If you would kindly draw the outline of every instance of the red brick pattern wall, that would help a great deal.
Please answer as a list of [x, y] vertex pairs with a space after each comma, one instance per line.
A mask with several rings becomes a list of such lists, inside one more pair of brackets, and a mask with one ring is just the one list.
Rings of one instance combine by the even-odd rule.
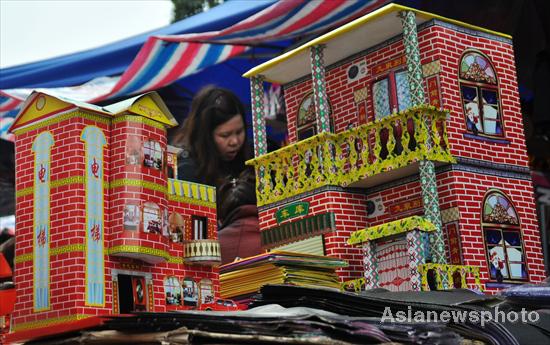
[[[422, 57], [422, 63], [427, 63], [434, 60], [439, 59], [441, 63], [440, 81], [443, 104], [445, 108], [450, 110], [451, 117], [447, 124], [450, 147], [453, 155], [498, 163], [510, 164], [525, 167], [529, 166], [527, 156], [516, 74], [513, 48], [511, 44], [459, 32], [439, 26], [434, 26], [423, 31], [419, 36], [419, 41], [423, 52]], [[505, 134], [503, 138], [510, 142], [507, 144], [482, 141], [463, 137], [466, 130], [458, 79], [458, 69], [461, 56], [466, 49], [477, 49], [486, 55], [492, 62], [496, 72], [499, 85], [501, 110]]]
[[[32, 260], [16, 264], [14, 280], [17, 287], [17, 298], [13, 320], [14, 324], [23, 323], [83, 313], [95, 315], [109, 312], [111, 306], [107, 303], [105, 308], [84, 307], [85, 292], [84, 279], [85, 275], [84, 252], [71, 252], [50, 256], [50, 297], [51, 310], [33, 314], [33, 275]], [[88, 125], [98, 126], [109, 138], [109, 127], [102, 123], [80, 118], [74, 118], [24, 133], [16, 136], [16, 189], [20, 191], [25, 188], [33, 188], [34, 155], [31, 148], [36, 136], [45, 131], [51, 131], [54, 141], [51, 152], [51, 169], [50, 184], [65, 178], [76, 176], [84, 176], [84, 143], [80, 139], [81, 131]], [[85, 195], [84, 184], [74, 183], [58, 187], [52, 187], [50, 201], [50, 250], [64, 246], [81, 244], [85, 243]], [[33, 253], [33, 194], [31, 193], [17, 199], [16, 208], [16, 221], [17, 225], [16, 238], [16, 257]], [[109, 162], [109, 150], [104, 148], [104, 161]], [[105, 179], [109, 179], [109, 171], [105, 169]], [[111, 287], [107, 284], [106, 291]]]
[[[51, 256], [51, 311], [33, 313], [33, 278], [32, 259], [16, 264], [15, 281], [18, 291], [13, 321], [14, 325], [80, 314], [95, 315], [113, 313], [113, 278], [111, 270], [121, 270], [132, 275], [152, 274], [154, 302], [153, 311], [166, 311], [164, 280], [167, 276], [174, 276], [183, 281], [183, 277], [190, 277], [198, 283], [205, 278], [210, 279], [215, 297], [219, 296], [219, 286], [218, 269], [214, 267], [173, 263], [148, 264], [140, 260], [105, 255], [105, 307], [85, 307], [85, 258], [83, 252], [74, 249], [69, 252]], [[83, 118], [73, 118], [16, 136], [16, 189], [20, 192], [33, 186], [34, 156], [31, 150], [32, 144], [37, 135], [45, 131], [51, 131], [55, 142], [52, 148], [51, 165], [51, 183], [70, 177], [85, 175], [84, 144], [80, 139], [81, 132], [87, 125], [95, 125], [102, 129], [109, 145], [104, 149], [104, 173], [105, 181], [113, 182], [121, 179], [140, 180], [166, 187], [165, 172], [143, 166], [142, 161], [137, 165], [126, 165], [126, 145], [129, 135], [138, 136], [142, 141], [150, 139], [158, 141], [164, 149], [167, 143], [165, 130], [131, 121], [118, 123], [111, 126]], [[158, 235], [142, 233], [138, 231], [125, 231], [123, 227], [123, 211], [126, 203], [142, 204], [148, 201], [182, 214], [208, 217], [209, 238], [216, 239], [216, 208], [172, 201], [168, 202], [166, 192], [136, 186], [124, 185], [105, 190], [105, 249], [111, 244], [119, 244], [121, 238], [129, 239], [127, 244], [167, 250], [172, 258], [183, 258], [183, 246]], [[83, 182], [51, 188], [51, 223], [50, 250], [63, 246], [85, 244], [85, 191]], [[33, 196], [32, 192], [19, 197], [16, 204], [17, 236], [16, 256], [32, 255], [33, 235]], [[184, 307], [168, 307], [172, 310]]]
[[[346, 242], [352, 232], [363, 229], [367, 226], [366, 219], [366, 214], [365, 199], [364, 195], [356, 193], [333, 191], [328, 191], [305, 197], [300, 200], [310, 203], [308, 216], [312, 216], [328, 212], [333, 212], [335, 216], [336, 231], [324, 234], [326, 254], [346, 260], [350, 265], [346, 268], [342, 269], [338, 272], [341, 279], [345, 280], [354, 279], [362, 275], [363, 270], [361, 249], [346, 245]], [[275, 216], [276, 211], [287, 205], [282, 205], [275, 208], [267, 209], [259, 212], [260, 228], [264, 230], [278, 225]], [[304, 217], [293, 218], [292, 221], [298, 220]]]
[[[438, 25], [422, 28], [418, 35], [422, 65], [438, 60], [440, 64], [440, 72], [436, 74], [439, 79], [442, 106], [451, 111], [447, 126], [450, 148], [453, 156], [481, 161], [490, 164], [506, 164], [524, 168], [528, 166], [512, 44], [503, 40], [489, 38]], [[528, 262], [530, 281], [541, 281], [544, 275], [531, 181], [493, 176], [482, 173], [465, 173], [457, 170], [438, 174], [438, 191], [441, 210], [459, 206], [461, 239], [463, 245], [464, 263], [484, 267], [482, 278], [488, 279], [487, 266], [480, 225], [481, 200], [489, 187], [501, 188], [515, 204], [520, 215]], [[505, 136], [499, 141], [467, 137], [458, 77], [460, 58], [467, 49], [479, 50], [492, 61], [498, 78], [501, 111]], [[336, 133], [346, 130], [348, 126], [358, 122], [358, 114], [353, 92], [367, 89], [367, 120], [371, 122], [374, 118], [372, 95], [372, 83], [385, 74], [374, 75], [375, 67], [404, 55], [402, 40], [394, 40], [352, 60], [326, 68], [327, 93], [331, 106]], [[368, 199], [380, 197], [387, 209], [384, 214], [368, 219], [369, 226], [380, 224], [415, 214], [423, 214], [422, 208], [415, 208], [401, 213], [391, 212], [398, 209], [395, 205], [420, 198], [420, 186], [417, 181], [407, 183], [368, 195]], [[289, 143], [297, 142], [296, 121], [299, 104], [305, 95], [311, 91], [311, 79], [305, 79], [284, 86], [288, 120]], [[346, 72], [349, 65], [365, 60], [369, 71], [367, 77], [348, 83]], [[261, 221], [262, 228], [274, 226], [274, 218], [267, 212], [262, 212]]]
[[463, 251], [463, 260], [465, 265], [481, 266], [482, 280], [486, 280], [490, 277], [488, 272], [481, 226], [481, 210], [483, 199], [490, 188], [498, 189], [511, 199], [519, 216], [528, 269], [529, 280], [533, 282], [541, 282], [545, 277], [543, 258], [540, 245], [540, 238], [533, 195], [533, 189], [531, 181], [522, 180], [461, 171], [455, 171], [453, 174], [456, 180], [453, 189], [460, 215], [460, 233]]
[[[439, 74], [443, 107], [451, 111], [451, 119], [447, 122], [451, 152], [456, 156], [479, 159], [499, 163], [527, 166], [527, 158], [516, 75], [513, 48], [511, 44], [460, 32], [440, 26], [429, 26], [418, 33], [422, 65], [436, 60], [440, 60], [441, 70]], [[459, 89], [458, 72], [460, 59], [465, 49], [477, 49], [489, 57], [493, 63], [498, 78], [505, 135], [503, 139], [508, 140], [508, 144], [489, 142], [465, 138], [466, 128]], [[379, 76], [373, 75], [373, 67], [404, 54], [402, 41], [398, 40], [379, 49], [340, 65], [327, 70], [327, 93], [331, 106], [336, 132], [344, 131], [349, 124], [357, 123], [357, 107], [354, 100], [353, 92], [364, 88], [368, 89], [367, 108], [367, 118], [371, 121], [374, 117], [371, 85]], [[284, 86], [288, 121], [289, 143], [296, 142], [296, 120], [299, 104], [305, 94], [311, 91], [311, 79]], [[350, 64], [365, 60], [369, 70], [368, 77], [351, 82], [347, 81], [346, 72]]]

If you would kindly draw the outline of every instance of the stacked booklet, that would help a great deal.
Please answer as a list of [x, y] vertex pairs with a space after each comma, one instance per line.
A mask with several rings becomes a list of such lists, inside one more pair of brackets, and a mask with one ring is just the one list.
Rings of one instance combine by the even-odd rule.
[[273, 251], [267, 253], [239, 260], [220, 267], [220, 293], [223, 298], [232, 298], [239, 299], [259, 291], [262, 286], [269, 284], [287, 284], [299, 286], [322, 287], [338, 289], [340, 285], [335, 269], [347, 266], [347, 262], [332, 257], [282, 251]]

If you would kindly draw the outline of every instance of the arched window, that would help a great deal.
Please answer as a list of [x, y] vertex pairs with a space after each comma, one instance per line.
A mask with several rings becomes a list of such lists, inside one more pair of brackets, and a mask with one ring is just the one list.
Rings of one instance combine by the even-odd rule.
[[515, 208], [508, 197], [498, 190], [490, 190], [485, 197], [483, 204], [482, 215], [482, 225], [485, 241], [490, 278], [490, 280], [500, 283], [508, 281], [524, 281], [528, 279], [522, 236], [519, 219]]
[[164, 283], [166, 303], [168, 305], [181, 305], [182, 301], [182, 287], [179, 279], [173, 276], [169, 276], [165, 278]]
[[493, 66], [488, 58], [478, 51], [469, 50], [464, 53], [460, 62], [459, 71], [459, 81], [467, 130], [475, 135], [503, 136], [503, 127], [497, 77]]
[[[298, 141], [300, 141], [316, 135], [318, 131], [316, 123], [316, 112], [314, 100], [314, 94], [315, 93], [311, 92], [306, 94], [300, 103], [298, 110], [297, 119], [297, 135]], [[329, 99], [327, 96], [328, 108], [329, 108], [330, 126], [331, 132], [335, 131], [332, 118], [332, 111]]]
[[210, 303], [214, 301], [214, 296], [212, 286], [212, 281], [209, 279], [205, 278], [200, 281], [200, 298], [201, 304], [206, 303]]

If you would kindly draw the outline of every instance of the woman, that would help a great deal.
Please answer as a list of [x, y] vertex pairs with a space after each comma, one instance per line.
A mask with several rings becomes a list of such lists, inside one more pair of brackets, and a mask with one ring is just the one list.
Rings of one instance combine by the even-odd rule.
[[220, 187], [218, 196], [220, 201], [218, 209], [218, 220], [220, 224], [218, 235], [220, 245], [222, 265], [228, 263], [240, 258], [244, 258], [262, 253], [259, 227], [258, 212], [256, 204], [255, 183], [254, 174], [249, 170], [245, 170], [238, 179], [234, 178], [226, 182]]
[[208, 86], [200, 91], [192, 101], [190, 114], [183, 124], [182, 129], [174, 138], [174, 145], [184, 148], [178, 158], [178, 179], [212, 185], [218, 187], [226, 177], [237, 177], [245, 168], [245, 161], [249, 158], [249, 151], [246, 144], [245, 112], [244, 107], [238, 98], [228, 90], [212, 86]]

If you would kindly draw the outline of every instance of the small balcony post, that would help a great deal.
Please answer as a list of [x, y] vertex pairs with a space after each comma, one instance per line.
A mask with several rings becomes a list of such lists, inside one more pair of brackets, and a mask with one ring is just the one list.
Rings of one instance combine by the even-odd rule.
[[[424, 159], [419, 164], [421, 189], [425, 216], [436, 226], [436, 230], [429, 235], [432, 261], [439, 264], [446, 264], [445, 248], [443, 238], [441, 216], [438, 199], [435, 168], [434, 162]], [[407, 63], [408, 80], [412, 105], [417, 106], [425, 103], [425, 97], [422, 82], [422, 73], [415, 15], [414, 11], [402, 11], [400, 14], [403, 30], [403, 39]], [[432, 145], [431, 139], [428, 135], [428, 139], [425, 144], [429, 150]], [[431, 128], [428, 117], [425, 117], [426, 128]], [[446, 277], [442, 277], [444, 289], [447, 287]]]
[[267, 144], [265, 122], [264, 94], [263, 83], [263, 76], [259, 75], [251, 78], [251, 97], [252, 119], [254, 146], [254, 154], [256, 158], [267, 153]]
[[312, 79], [312, 85], [314, 96], [316, 115], [316, 121], [318, 133], [328, 132], [330, 131], [329, 110], [326, 91], [325, 73], [325, 69], [323, 52], [324, 46], [322, 45], [311, 46], [310, 52]]
[[375, 241], [368, 241], [367, 243], [363, 243], [363, 256], [364, 270], [365, 286], [365, 290], [377, 288], [378, 286], [378, 271], [376, 259], [375, 254]]

